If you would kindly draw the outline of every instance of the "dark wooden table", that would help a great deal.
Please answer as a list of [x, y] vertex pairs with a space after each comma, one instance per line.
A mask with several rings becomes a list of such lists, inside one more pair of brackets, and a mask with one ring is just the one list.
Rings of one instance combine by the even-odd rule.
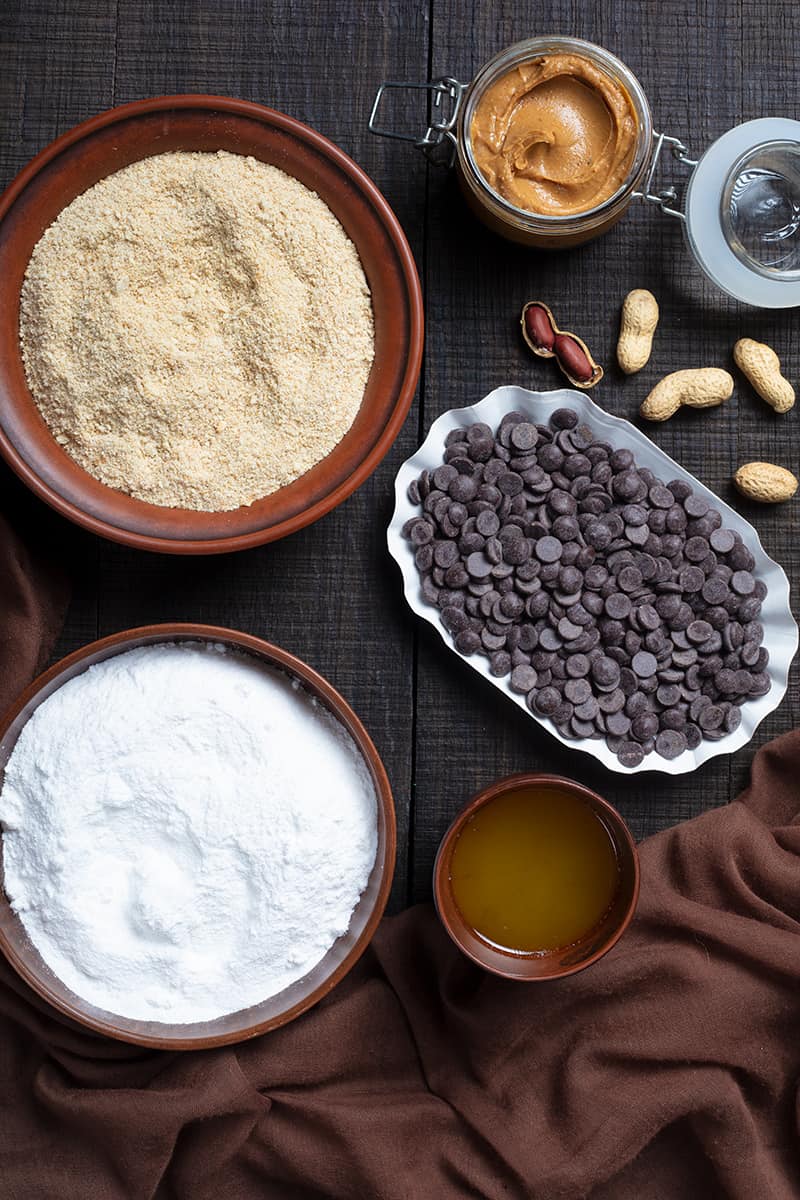
[[[534, 33], [565, 32], [600, 42], [621, 57], [639, 77], [650, 99], [657, 127], [682, 138], [697, 154], [738, 121], [766, 115], [797, 115], [796, 4], [763, 0], [577, 3], [551, 0], [426, 0], [309, 0], [307, 4], [220, 0], [4, 0], [0, 6], [0, 181], [4, 186], [34, 153], [74, 123], [113, 105], [150, 95], [196, 90], [258, 100], [306, 121], [343, 147], [378, 182], [406, 229], [423, 279], [428, 338], [418, 398], [394, 449], [367, 484], [320, 523], [280, 543], [235, 556], [189, 561], [142, 554], [97, 540], [38, 510], [11, 487], [11, 501], [38, 536], [69, 553], [75, 588], [58, 655], [101, 635], [143, 623], [180, 619], [218, 623], [260, 634], [301, 656], [331, 680], [360, 714], [383, 756], [394, 788], [400, 835], [393, 907], [428, 897], [435, 845], [468, 795], [503, 773], [539, 768], [571, 775], [597, 788], [620, 807], [638, 838], [728, 800], [744, 785], [756, 746], [797, 723], [799, 698], [796, 671], [786, 700], [738, 755], [717, 758], [692, 775], [621, 777], [564, 748], [471, 672], [406, 610], [384, 540], [394, 473], [441, 411], [475, 401], [499, 384], [511, 382], [542, 389], [560, 385], [552, 366], [531, 359], [520, 346], [516, 317], [525, 298], [542, 297], [592, 346], [608, 371], [594, 398], [614, 413], [631, 416], [656, 378], [673, 369], [714, 364], [730, 368], [732, 344], [744, 334], [772, 343], [796, 383], [800, 366], [793, 313], [755, 313], [721, 297], [701, 278], [686, 249], [678, 222], [638, 206], [608, 236], [582, 249], [550, 255], [524, 251], [489, 234], [467, 214], [447, 173], [429, 166], [413, 148], [373, 138], [365, 129], [374, 90], [383, 78], [423, 80], [445, 72], [466, 81], [496, 50]], [[721, 409], [681, 415], [647, 431], [666, 451], [726, 499], [732, 499], [730, 476], [740, 462], [760, 457], [797, 468], [798, 412], [776, 418], [738, 376], [735, 397]], [[620, 301], [632, 286], [649, 286], [659, 299], [662, 315], [653, 358], [642, 374], [625, 380], [612, 363]], [[799, 503], [757, 510], [736, 501], [795, 585], [800, 582]]]

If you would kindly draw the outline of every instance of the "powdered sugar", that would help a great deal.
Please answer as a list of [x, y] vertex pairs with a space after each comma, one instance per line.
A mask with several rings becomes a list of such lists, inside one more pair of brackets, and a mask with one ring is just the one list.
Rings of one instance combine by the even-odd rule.
[[221, 646], [183, 643], [142, 647], [100, 662], [64, 685], [40, 705], [22, 731], [8, 763], [0, 799], [6, 892], [43, 959], [68, 987], [97, 1007], [132, 1018], [178, 1023], [206, 1020], [258, 1003], [306, 974], [345, 930], [376, 858], [376, 792], [359, 750], [336, 720], [285, 675]]

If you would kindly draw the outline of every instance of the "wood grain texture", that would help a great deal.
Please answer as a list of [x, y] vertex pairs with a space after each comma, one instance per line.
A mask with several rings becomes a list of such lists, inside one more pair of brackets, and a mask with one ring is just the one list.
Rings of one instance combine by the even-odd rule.
[[[685, 248], [681, 227], [648, 206], [634, 207], [619, 226], [595, 244], [554, 255], [526, 251], [493, 237], [466, 212], [450, 174], [428, 166], [412, 147], [370, 137], [365, 124], [376, 85], [384, 78], [420, 80], [445, 72], [467, 81], [494, 52], [523, 37], [546, 32], [572, 33], [606, 45], [636, 72], [649, 96], [657, 128], [682, 138], [696, 157], [731, 125], [759, 115], [794, 115], [797, 19], [792, 1], [747, 0], [625, 4], [620, 0], [471, 0], [383, 0], [367, 9], [357, 0], [315, 0], [311, 3], [191, 0], [7, 0], [0, 8], [3, 71], [0, 75], [0, 182], [5, 182], [47, 141], [80, 119], [115, 103], [163, 93], [206, 90], [261, 101], [306, 121], [341, 145], [373, 176], [405, 226], [423, 276], [428, 327], [420, 397], [389, 457], [365, 486], [320, 523], [276, 545], [217, 560], [173, 561], [102, 543], [48, 516], [47, 535], [70, 555], [77, 587], [59, 653], [110, 631], [157, 620], [198, 619], [237, 627], [272, 639], [320, 669], [357, 709], [385, 759], [397, 800], [401, 848], [392, 906], [430, 896], [430, 873], [437, 842], [460, 805], [479, 788], [511, 770], [542, 769], [573, 775], [618, 804], [638, 837], [726, 800], [744, 784], [755, 747], [798, 722], [800, 703], [796, 670], [783, 705], [735, 757], [716, 759], [691, 776], [622, 778], [562, 746], [480, 680], [405, 609], [384, 541], [394, 472], [440, 412], [478, 399], [502, 382], [546, 389], [562, 383], [552, 366], [530, 356], [519, 342], [517, 316], [525, 299], [544, 298], [565, 326], [582, 334], [608, 372], [594, 398], [612, 412], [631, 417], [651, 385], [666, 372], [689, 366], [732, 365], [732, 343], [745, 334], [773, 344], [794, 380], [800, 367], [792, 313], [756, 313], [722, 297], [701, 276]], [[660, 446], [751, 519], [795, 585], [800, 581], [797, 504], [758, 510], [733, 495], [729, 479], [740, 462], [761, 456], [797, 469], [797, 413], [776, 418], [736, 372], [735, 397], [720, 410], [685, 413], [647, 432]], [[658, 297], [662, 314], [651, 361], [641, 374], [627, 379], [613, 365], [620, 303], [633, 286], [649, 286]], [[413, 97], [391, 114], [414, 131], [422, 125]], [[687, 169], [667, 161], [660, 182], [683, 186]], [[12, 486], [0, 503], [35, 508]]]
[[[95, 111], [142, 96], [191, 91], [222, 93], [260, 101], [310, 123], [353, 155], [385, 189], [418, 254], [424, 230], [425, 164], [417, 157], [395, 170], [393, 148], [368, 134], [365, 120], [374, 79], [395, 71], [418, 78], [427, 72], [427, 7], [383, 2], [365, 22], [360, 5], [309, 5], [300, 21], [292, 4], [184, 2], [172, 4], [81, 0], [77, 3], [13, 4], [4, 10], [3, 42], [12, 50], [2, 77], [3, 132], [0, 169], [4, 183], [48, 140]], [[415, 449], [420, 416], [416, 404], [399, 439], [373, 478], [333, 514], [283, 542], [236, 556], [183, 562], [137, 553], [89, 537], [55, 522], [69, 541], [76, 589], [58, 654], [95, 637], [152, 620], [199, 619], [256, 633], [294, 652], [323, 673], [344, 695], [363, 720], [386, 764], [397, 803], [399, 851], [393, 905], [401, 908], [407, 899], [407, 847], [412, 785], [413, 628], [403, 618], [401, 596], [387, 562], [385, 535], [391, 481], [400, 462]]]
[[[519, 340], [517, 318], [525, 299], [546, 300], [564, 326], [581, 334], [608, 371], [592, 398], [614, 413], [633, 418], [642, 398], [661, 375], [684, 366], [732, 365], [731, 349], [737, 337], [747, 334], [774, 344], [791, 375], [800, 363], [790, 338], [794, 314], [755, 313], [719, 295], [701, 275], [687, 252], [679, 223], [646, 205], [634, 207], [607, 237], [576, 250], [554, 254], [526, 252], [487, 233], [462, 207], [451, 178], [431, 175], [428, 223], [425, 430], [442, 410], [476, 401], [497, 385], [513, 383], [544, 390], [562, 383], [552, 364], [529, 357]], [[639, 77], [650, 100], [656, 128], [682, 138], [697, 156], [730, 126], [755, 115], [786, 114], [791, 72], [795, 69], [790, 4], [686, 3], [654, 4], [474, 3], [467, 21], [459, 0], [434, 0], [433, 42], [436, 67], [467, 81], [485, 60], [511, 42], [535, 33], [566, 32], [599, 42], [623, 59]], [[562, 747], [442, 649], [432, 631], [420, 635], [417, 707], [414, 896], [427, 896], [434, 850], [449, 821], [469, 795], [500, 775], [520, 770], [548, 770], [567, 774], [595, 788], [618, 805], [638, 838], [728, 799], [743, 786], [756, 746], [798, 722], [797, 669], [785, 702], [738, 755], [714, 759], [692, 775], [624, 777], [610, 773], [582, 753]], [[665, 424], [645, 430], [664, 450], [754, 521], [768, 550], [798, 580], [796, 509], [756, 510], [733, 496], [729, 478], [740, 461], [761, 456], [796, 466], [796, 413], [776, 418], [736, 374], [736, 394], [726, 406], [706, 413], [684, 412]], [[658, 298], [662, 314], [651, 361], [640, 374], [625, 379], [614, 360], [621, 300], [635, 286], [649, 287]], [[668, 160], [660, 184], [685, 182], [687, 169]]]

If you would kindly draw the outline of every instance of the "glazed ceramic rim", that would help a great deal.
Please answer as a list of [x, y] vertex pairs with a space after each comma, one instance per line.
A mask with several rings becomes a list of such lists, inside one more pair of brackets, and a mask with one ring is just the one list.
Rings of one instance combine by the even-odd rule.
[[243, 550], [282, 538], [318, 520], [343, 502], [371, 475], [389, 451], [404, 424], [415, 393], [422, 362], [424, 327], [422, 292], [415, 261], [403, 229], [384, 196], [366, 173], [338, 146], [303, 122], [266, 106], [250, 101], [204, 93], [152, 97], [110, 108], [78, 124], [45, 146], [15, 177], [0, 198], [1, 223], [34, 178], [67, 149], [105, 127], [164, 109], [208, 109], [246, 117], [274, 127], [308, 145], [335, 164], [366, 198], [393, 244], [402, 273], [403, 284], [408, 297], [409, 343], [405, 369], [390, 417], [365, 457], [344, 480], [306, 508], [273, 525], [241, 533], [210, 538], [174, 538], [128, 530], [89, 513], [61, 495], [29, 465], [0, 424], [0, 454], [21, 480], [43, 501], [72, 522], [108, 540], [159, 553], [201, 555]]
[[[281, 1027], [312, 1007], [339, 983], [364, 953], [384, 912], [392, 884], [396, 855], [396, 815], [390, 783], [381, 759], [367, 731], [349, 704], [324, 677], [296, 656], [256, 636], [224, 627], [195, 623], [164, 623], [128, 629], [95, 641], [66, 656], [37, 677], [0, 718], [0, 781], [11, 747], [4, 744], [9, 729], [21, 713], [48, 687], [48, 695], [81, 672], [70, 673], [73, 667], [88, 659], [104, 660], [143, 645], [191, 641], [222, 644], [248, 654], [297, 679], [311, 695], [317, 697], [353, 739], [367, 767], [375, 789], [379, 829], [378, 849], [375, 862], [380, 873], [372, 908], [359, 935], [339, 964], [312, 992], [276, 1016], [228, 1032], [199, 1034], [198, 1025], [207, 1028], [236, 1014], [185, 1025], [186, 1035], [132, 1033], [127, 1027], [130, 1019], [93, 1007], [47, 969], [65, 991], [76, 997], [76, 1004], [57, 993], [39, 967], [44, 962], [25, 934], [30, 950], [24, 956], [8, 938], [4, 924], [0, 923], [0, 951], [27, 985], [60, 1014], [86, 1028], [116, 1040], [157, 1049], [180, 1050], [205, 1049], [244, 1041]], [[20, 923], [0, 882], [0, 905], [16, 923]], [[162, 1023], [130, 1020], [130, 1024], [157, 1026]], [[182, 1027], [165, 1021], [164, 1030], [174, 1030]], [[380, 817], [385, 828], [381, 848]], [[0, 836], [0, 869], [2, 865], [2, 840]], [[383, 862], [378, 862], [383, 848]]]
[[[513, 982], [534, 983], [549, 982], [575, 974], [594, 964], [614, 947], [628, 928], [636, 910], [640, 888], [640, 868], [638, 851], [632, 834], [625, 820], [612, 804], [587, 786], [577, 781], [549, 773], [521, 772], [500, 779], [478, 792], [461, 810], [449, 826], [440, 843], [435, 860], [433, 874], [435, 907], [440, 920], [451, 939], [461, 952], [482, 969]], [[538, 786], [560, 788], [588, 803], [600, 816], [613, 842], [618, 861], [620, 846], [629, 851], [633, 865], [633, 884], [630, 900], [617, 926], [605, 942], [584, 960], [566, 967], [557, 967], [547, 974], [525, 976], [488, 965], [459, 938], [458, 929], [470, 930], [474, 932], [462, 916], [449, 887], [449, 870], [456, 843], [466, 823], [479, 809], [500, 796], [523, 788]], [[459, 918], [458, 928], [444, 912], [443, 895], [446, 890], [449, 894]], [[509, 962], [524, 962], [534, 956], [506, 953]], [[504, 952], [496, 947], [488, 947], [499, 955]]]

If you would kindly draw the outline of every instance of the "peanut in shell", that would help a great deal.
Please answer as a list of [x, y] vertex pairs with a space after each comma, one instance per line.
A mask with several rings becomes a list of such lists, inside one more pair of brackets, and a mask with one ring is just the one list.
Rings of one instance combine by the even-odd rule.
[[671, 373], [656, 384], [640, 407], [640, 416], [651, 421], [663, 421], [670, 417], [682, 407], [705, 408], [715, 406], [730, 398], [734, 385], [733, 377], [726, 371], [719, 368], [709, 367], [700, 369], [687, 369]]
[[742, 465], [735, 473], [733, 479], [736, 488], [747, 498], [760, 503], [780, 503], [791, 499], [798, 488], [798, 480], [792, 472], [785, 468], [766, 462], [755, 461]]
[[652, 293], [646, 289], [634, 289], [627, 294], [622, 305], [620, 331], [617, 348], [617, 357], [620, 368], [627, 374], [632, 374], [642, 369], [650, 358], [654, 333], [659, 319], [658, 303]]
[[530, 350], [539, 357], [554, 358], [560, 369], [572, 385], [583, 390], [593, 387], [602, 379], [604, 372], [602, 366], [595, 361], [585, 342], [573, 332], [560, 329], [550, 308], [542, 301], [534, 300], [526, 303], [523, 307], [520, 320], [523, 339]]
[[781, 373], [780, 359], [774, 350], [769, 346], [749, 338], [742, 338], [736, 342], [733, 352], [734, 360], [759, 396], [779, 414], [786, 413], [795, 404], [795, 392], [793, 386]]

